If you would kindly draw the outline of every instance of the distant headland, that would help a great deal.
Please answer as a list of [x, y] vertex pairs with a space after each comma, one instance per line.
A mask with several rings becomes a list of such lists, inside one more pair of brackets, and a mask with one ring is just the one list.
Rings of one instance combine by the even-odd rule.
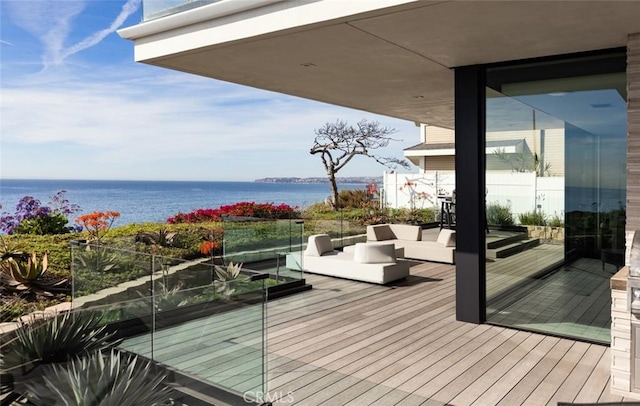
[[[310, 177], [306, 178], [290, 177], [269, 177], [254, 180], [254, 182], [261, 183], [302, 183], [306, 184], [315, 183], [329, 183], [328, 177]], [[346, 184], [359, 184], [382, 183], [383, 179], [382, 177], [336, 177], [337, 183]]]

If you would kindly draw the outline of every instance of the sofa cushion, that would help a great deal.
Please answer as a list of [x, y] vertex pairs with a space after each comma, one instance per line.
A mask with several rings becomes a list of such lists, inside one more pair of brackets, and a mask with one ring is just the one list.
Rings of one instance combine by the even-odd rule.
[[395, 246], [393, 243], [383, 244], [377, 244], [357, 243], [355, 246], [355, 250], [353, 256], [353, 261], [361, 263], [368, 263], [372, 264], [379, 263], [396, 263]]
[[422, 231], [421, 227], [416, 225], [402, 224], [392, 224], [390, 227], [396, 239], [402, 240], [413, 241], [420, 241], [422, 238]]
[[321, 256], [326, 253], [334, 251], [333, 250], [331, 239], [328, 234], [321, 234], [317, 235], [311, 235], [308, 240], [308, 244], [305, 251], [305, 255], [314, 256]]
[[373, 225], [367, 226], [367, 240], [372, 241], [382, 241], [395, 239], [396, 237], [388, 224], [380, 224], [378, 225]]
[[437, 242], [445, 246], [446, 247], [455, 247], [456, 245], [456, 233], [454, 230], [446, 229], [441, 229], [437, 239]]

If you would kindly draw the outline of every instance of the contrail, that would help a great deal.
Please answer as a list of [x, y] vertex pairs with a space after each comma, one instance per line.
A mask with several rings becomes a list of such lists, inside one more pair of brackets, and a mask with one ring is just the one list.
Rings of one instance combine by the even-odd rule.
[[138, 10], [141, 0], [128, 0], [123, 6], [120, 13], [108, 28], [102, 30], [95, 33], [76, 44], [63, 51], [56, 62], [57, 63], [61, 63], [70, 56], [76, 53], [94, 46], [101, 42], [106, 37], [117, 30], [124, 23], [127, 18]]

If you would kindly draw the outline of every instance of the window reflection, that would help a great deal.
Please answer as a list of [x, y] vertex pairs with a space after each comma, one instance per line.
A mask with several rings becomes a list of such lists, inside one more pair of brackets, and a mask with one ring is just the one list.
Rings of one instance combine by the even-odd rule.
[[624, 233], [626, 213], [626, 106], [625, 73], [506, 84], [487, 89], [486, 114], [486, 148], [487, 218], [490, 228], [487, 238], [487, 318], [491, 322], [601, 342], [609, 342], [609, 278], [618, 268], [624, 255]]

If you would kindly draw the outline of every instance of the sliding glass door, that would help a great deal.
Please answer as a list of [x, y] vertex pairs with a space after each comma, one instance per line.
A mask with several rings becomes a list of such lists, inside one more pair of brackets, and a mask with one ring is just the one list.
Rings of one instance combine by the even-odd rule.
[[[488, 223], [486, 277], [487, 320], [493, 323], [605, 343], [609, 341], [610, 311], [609, 278], [623, 264], [626, 190], [626, 77], [617, 55], [571, 60], [502, 67], [487, 70], [486, 109], [486, 209]], [[600, 73], [594, 66], [603, 66]]]

